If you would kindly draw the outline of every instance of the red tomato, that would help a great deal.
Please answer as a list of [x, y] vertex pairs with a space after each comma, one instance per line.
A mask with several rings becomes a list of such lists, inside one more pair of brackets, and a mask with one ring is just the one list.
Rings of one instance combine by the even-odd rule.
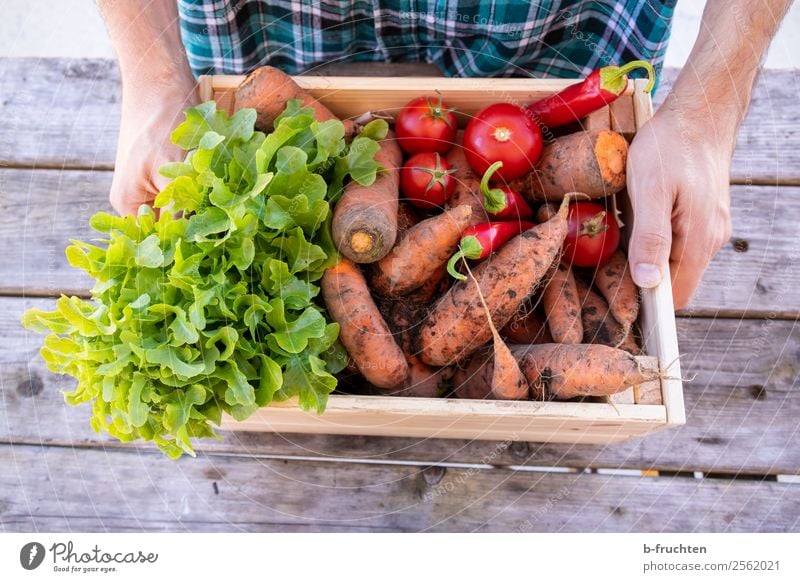
[[399, 145], [408, 153], [433, 152], [446, 153], [454, 143], [457, 129], [456, 119], [453, 110], [443, 103], [441, 94], [437, 92], [437, 96], [424, 96], [412, 100], [400, 111], [395, 122], [395, 130]]
[[464, 136], [464, 147], [468, 163], [479, 175], [483, 175], [490, 166], [500, 160], [504, 164], [496, 173], [496, 178], [507, 182], [529, 173], [540, 156], [543, 145], [541, 131], [536, 123], [520, 107], [507, 103], [496, 103], [483, 109], [467, 125]]
[[601, 265], [606, 262], [617, 249], [620, 242], [620, 233], [618, 225], [612, 214], [601, 204], [590, 202], [577, 202], [570, 204], [568, 218], [568, 231], [564, 244], [564, 251], [563, 260], [576, 266], [585, 267], [592, 267]]
[[400, 172], [400, 188], [407, 201], [417, 207], [427, 209], [441, 208], [452, 194], [455, 185], [453, 175], [454, 171], [444, 159], [438, 153], [430, 152], [417, 153], [406, 161]]

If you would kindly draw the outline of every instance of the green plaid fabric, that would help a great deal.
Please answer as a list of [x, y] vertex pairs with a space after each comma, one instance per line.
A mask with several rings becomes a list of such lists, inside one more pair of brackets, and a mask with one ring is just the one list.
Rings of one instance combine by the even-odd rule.
[[434, 62], [448, 76], [493, 77], [525, 76], [570, 78], [584, 76], [597, 67], [642, 59], [653, 62], [660, 71], [666, 47], [676, 0], [587, 1], [547, 0], [529, 2], [506, 0], [372, 0], [307, 2], [283, 0], [178, 0], [182, 36], [194, 74], [225, 73], [239, 75], [266, 63], [296, 75], [330, 61]]

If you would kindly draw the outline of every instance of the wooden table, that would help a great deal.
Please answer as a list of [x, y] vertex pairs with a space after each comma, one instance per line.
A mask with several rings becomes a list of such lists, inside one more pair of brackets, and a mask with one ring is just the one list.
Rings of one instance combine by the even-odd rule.
[[[67, 265], [62, 252], [68, 239], [90, 237], [87, 221], [92, 212], [107, 208], [119, 119], [119, 80], [115, 64], [106, 60], [0, 60], [0, 281], [0, 531], [800, 531], [800, 333], [796, 322], [800, 309], [800, 138], [796, 72], [768, 72], [762, 76], [740, 135], [732, 172], [734, 236], [715, 260], [690, 308], [680, 313], [678, 326], [684, 371], [695, 380], [686, 383], [687, 426], [614, 446], [576, 446], [413, 439], [228, 433], [223, 440], [203, 443], [198, 457], [171, 462], [147, 445], [127, 446], [90, 431], [88, 408], [66, 407], [59, 391], [71, 388], [72, 379], [49, 374], [38, 355], [41, 337], [21, 329], [19, 315], [30, 306], [50, 307], [60, 293], [86, 293], [87, 281]], [[676, 74], [667, 70], [661, 90], [662, 99]]]

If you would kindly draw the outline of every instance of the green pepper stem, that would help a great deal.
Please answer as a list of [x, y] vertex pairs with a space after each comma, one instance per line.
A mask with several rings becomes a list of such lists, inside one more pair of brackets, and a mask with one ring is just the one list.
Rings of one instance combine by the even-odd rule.
[[615, 68], [617, 69], [610, 78], [615, 79], [626, 75], [630, 72], [637, 69], [642, 68], [647, 71], [648, 79], [648, 83], [644, 90], [645, 93], [649, 93], [653, 88], [655, 84], [656, 76], [655, 71], [651, 63], [643, 60], [636, 60]]
[[483, 202], [485, 210], [492, 215], [502, 211], [507, 207], [508, 203], [506, 195], [501, 189], [489, 187], [489, 182], [492, 176], [503, 166], [503, 162], [497, 161], [488, 168], [481, 179], [480, 187], [483, 198]]
[[447, 271], [454, 279], [458, 280], [463, 281], [467, 279], [467, 277], [456, 270], [456, 265], [458, 261], [465, 258], [463, 250], [460, 248], [449, 260], [447, 264]]

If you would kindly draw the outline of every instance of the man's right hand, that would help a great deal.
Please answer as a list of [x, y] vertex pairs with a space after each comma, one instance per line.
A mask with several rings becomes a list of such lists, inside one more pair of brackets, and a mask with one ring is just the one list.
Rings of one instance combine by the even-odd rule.
[[141, 204], [150, 204], [168, 181], [158, 173], [159, 167], [168, 162], [182, 161], [186, 153], [169, 141], [172, 131], [183, 119], [183, 110], [200, 102], [194, 79], [187, 75], [182, 80], [127, 82], [123, 82], [122, 112], [114, 175], [110, 195], [110, 202], [114, 209], [122, 215], [136, 214]]

